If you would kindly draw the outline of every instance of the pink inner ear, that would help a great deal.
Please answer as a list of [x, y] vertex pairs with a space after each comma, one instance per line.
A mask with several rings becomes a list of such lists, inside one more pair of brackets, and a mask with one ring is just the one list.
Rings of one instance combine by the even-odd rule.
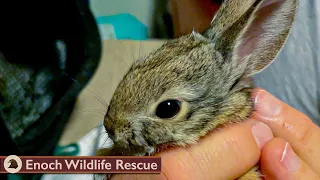
[[255, 13], [253, 22], [252, 22], [246, 30], [243, 35], [237, 51], [237, 54], [240, 61], [243, 57], [244, 57], [249, 55], [253, 53], [253, 52], [257, 47], [263, 38], [264, 33], [265, 35], [266, 29], [264, 29], [264, 28], [269, 19], [277, 9], [279, 9], [281, 5], [286, 0], [264, 0], [264, 1], [257, 12]]

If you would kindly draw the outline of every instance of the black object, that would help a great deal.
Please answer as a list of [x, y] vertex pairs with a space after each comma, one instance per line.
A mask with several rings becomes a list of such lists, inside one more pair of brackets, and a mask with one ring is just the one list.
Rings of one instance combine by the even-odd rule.
[[[73, 110], [75, 99], [93, 75], [100, 61], [101, 49], [101, 41], [96, 22], [91, 12], [87, 1], [58, 0], [54, 1], [0, 1], [0, 112], [0, 134], [4, 148], [0, 148], [0, 155], [4, 156], [11, 155], [52, 155], [55, 147]], [[25, 179], [34, 179], [38, 176], [27, 175]]]
[[169, 12], [168, 6], [169, 2], [168, 0], [157, 0], [159, 1], [155, 1], [156, 5], [155, 16], [154, 23], [155, 21], [154, 27], [155, 25], [155, 30], [154, 34], [155, 38], [164, 39], [170, 39], [174, 38], [173, 23], [171, 15]]
[[164, 101], [159, 104], [158, 105], [156, 109], [156, 113], [155, 113], [157, 117], [163, 119], [163, 120], [168, 119], [174, 118], [180, 111], [181, 109], [181, 102], [177, 100], [173, 99], [169, 99], [169, 100]]

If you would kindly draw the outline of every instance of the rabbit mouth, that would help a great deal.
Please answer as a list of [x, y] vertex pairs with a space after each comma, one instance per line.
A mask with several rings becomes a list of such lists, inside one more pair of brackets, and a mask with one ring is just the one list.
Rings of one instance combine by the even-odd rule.
[[153, 154], [152, 155], [156, 154], [157, 153], [161, 152], [168, 149], [172, 147], [173, 147], [175, 146], [169, 143], [164, 143], [162, 144], [157, 145], [155, 149]]

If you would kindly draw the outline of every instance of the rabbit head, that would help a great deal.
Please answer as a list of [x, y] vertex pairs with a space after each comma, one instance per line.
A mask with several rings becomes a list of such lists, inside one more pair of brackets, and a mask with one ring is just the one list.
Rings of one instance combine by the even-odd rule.
[[292, 26], [296, 12], [297, 0], [265, 0], [261, 1], [247, 0], [226, 0], [213, 19], [210, 28], [202, 33], [193, 32], [193, 33], [167, 42], [161, 47], [133, 64], [116, 89], [110, 103], [104, 122], [105, 129], [114, 142], [112, 155], [144, 155], [154, 153], [155, 149], [161, 145], [171, 145], [186, 146], [196, 142], [210, 131], [222, 125], [238, 122], [245, 120], [252, 111], [252, 103], [250, 99], [251, 90], [254, 86], [251, 76], [263, 70], [274, 60], [285, 42]]

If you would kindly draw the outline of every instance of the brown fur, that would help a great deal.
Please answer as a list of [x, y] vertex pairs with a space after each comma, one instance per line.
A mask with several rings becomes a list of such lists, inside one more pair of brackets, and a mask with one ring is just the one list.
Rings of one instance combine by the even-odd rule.
[[[100, 151], [99, 155], [146, 155], [154, 153], [156, 147], [160, 145], [171, 145], [186, 146], [196, 143], [200, 138], [219, 126], [245, 121], [252, 111], [251, 91], [254, 87], [251, 76], [266, 68], [275, 58], [281, 49], [287, 38], [293, 22], [297, 3], [296, 0], [270, 0], [258, 1], [226, 0], [213, 20], [209, 29], [201, 34], [196, 32], [167, 42], [161, 47], [147, 56], [135, 62], [120, 83], [113, 96], [103, 125], [114, 141], [114, 147], [105, 151]], [[170, 98], [182, 100], [182, 108], [180, 112], [175, 118], [168, 120], [159, 119], [155, 115], [155, 108], [161, 102]], [[256, 167], [239, 179], [243, 180], [261, 179]]]

